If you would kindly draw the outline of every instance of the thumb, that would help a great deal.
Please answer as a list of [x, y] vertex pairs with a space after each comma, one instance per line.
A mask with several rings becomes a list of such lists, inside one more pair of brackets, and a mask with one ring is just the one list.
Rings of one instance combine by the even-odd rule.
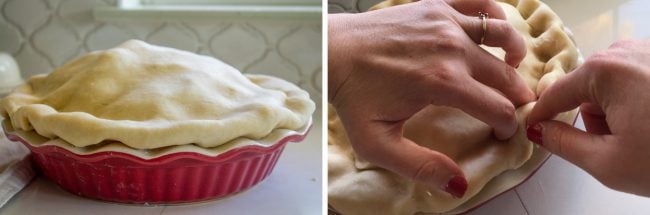
[[528, 139], [543, 147], [552, 153], [557, 155], [574, 164], [588, 172], [593, 173], [599, 172], [599, 168], [602, 160], [603, 155], [607, 152], [606, 147], [612, 144], [607, 144], [613, 141], [613, 136], [609, 135], [598, 135], [585, 132], [565, 123], [553, 120], [547, 120], [527, 127], [527, 133]]

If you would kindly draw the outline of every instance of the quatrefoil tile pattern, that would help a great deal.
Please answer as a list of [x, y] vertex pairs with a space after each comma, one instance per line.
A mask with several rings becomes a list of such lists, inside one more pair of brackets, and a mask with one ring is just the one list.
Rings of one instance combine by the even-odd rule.
[[140, 39], [148, 42], [217, 57], [247, 73], [270, 74], [293, 82], [310, 92], [313, 100], [320, 104], [322, 88], [321, 84], [322, 76], [321, 58], [322, 54], [321, 37], [322, 32], [320, 20], [233, 20], [157, 21], [101, 22], [94, 19], [92, 12], [94, 7], [116, 5], [115, 0], [0, 0], [0, 51], [10, 53], [16, 58], [24, 78], [37, 74], [46, 73], [68, 61], [86, 52], [113, 47], [128, 39]]
[[376, 4], [384, 0], [328, 0], [328, 13], [356, 13], [366, 11], [371, 7]]

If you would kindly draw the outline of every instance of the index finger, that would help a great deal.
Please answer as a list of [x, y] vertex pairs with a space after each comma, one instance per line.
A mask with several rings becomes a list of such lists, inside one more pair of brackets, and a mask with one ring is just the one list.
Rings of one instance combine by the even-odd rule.
[[598, 103], [593, 92], [593, 79], [590, 73], [591, 67], [589, 63], [586, 63], [573, 72], [559, 79], [542, 93], [538, 101], [533, 108], [528, 118], [528, 125], [533, 125], [545, 120], [550, 119], [559, 113], [571, 110], [579, 106], [583, 103]]

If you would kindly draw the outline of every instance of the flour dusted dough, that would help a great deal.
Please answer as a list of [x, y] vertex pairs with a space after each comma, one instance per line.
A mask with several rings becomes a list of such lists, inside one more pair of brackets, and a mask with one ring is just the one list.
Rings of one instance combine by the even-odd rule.
[[149, 149], [175, 145], [194, 144], [203, 147], [215, 147], [240, 137], [259, 139], [277, 129], [299, 129], [307, 124], [315, 107], [308, 94], [291, 83], [274, 77], [258, 75], [244, 75], [234, 68], [216, 59], [170, 48], [154, 46], [141, 41], [131, 40], [111, 49], [92, 52], [66, 64], [49, 74], [35, 76], [0, 102], [0, 112], [5, 118], [9, 118], [14, 128], [28, 131], [33, 129], [39, 134], [48, 138], [60, 138], [77, 147], [83, 147], [106, 141], [118, 141], [135, 149]]
[[[457, 109], [430, 105], [405, 123], [404, 135], [420, 145], [445, 153], [460, 165], [470, 185], [463, 198], [457, 199], [446, 193], [439, 190], [429, 190], [424, 186], [385, 170], [358, 158], [350, 146], [344, 129], [333, 107], [330, 106], [328, 125], [329, 134], [328, 149], [328, 186], [328, 202], [334, 209], [345, 215], [368, 214], [414, 214], [419, 212], [434, 213], [442, 213], [452, 210], [471, 199], [492, 179], [505, 171], [518, 168], [530, 158], [534, 145], [527, 140], [525, 132], [525, 120], [534, 104], [530, 103], [517, 109], [518, 131], [511, 139], [505, 142], [499, 142], [492, 137], [490, 127]], [[575, 45], [564, 30], [563, 24], [550, 8], [536, 0], [499, 2], [509, 21], [525, 38], [528, 51], [517, 72], [538, 95], [558, 78], [575, 68], [578, 64], [579, 54]], [[571, 123], [576, 111], [559, 114], [556, 119]], [[401, 0], [381, 2], [375, 9], [408, 2]], [[502, 60], [505, 53], [502, 49], [483, 47]]]

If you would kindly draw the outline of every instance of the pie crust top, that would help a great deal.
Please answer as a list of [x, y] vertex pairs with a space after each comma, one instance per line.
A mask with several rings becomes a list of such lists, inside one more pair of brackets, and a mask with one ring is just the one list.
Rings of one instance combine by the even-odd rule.
[[275, 129], [297, 130], [308, 124], [315, 107], [307, 92], [288, 82], [278, 78], [261, 75], [244, 75], [234, 68], [214, 58], [175, 49], [151, 45], [137, 40], [130, 40], [114, 48], [89, 53], [66, 64], [49, 74], [32, 76], [28, 82], [0, 101], [0, 113], [11, 121], [13, 128], [28, 131], [33, 130], [42, 136], [52, 139], [59, 138], [77, 147], [84, 147], [108, 141], [113, 142], [117, 141], [136, 149], [151, 149], [177, 145], [193, 144], [202, 147], [215, 147], [241, 137], [255, 139], [263, 138]]
[[[328, 146], [328, 203], [337, 211], [344, 215], [367, 214], [414, 214], [419, 212], [432, 213], [443, 213], [452, 210], [471, 199], [492, 179], [506, 171], [519, 168], [531, 157], [534, 145], [527, 140], [525, 132], [525, 121], [535, 102], [517, 108], [516, 113], [519, 125], [517, 133], [508, 141], [498, 141], [493, 137], [489, 126], [457, 109], [432, 105], [420, 111], [405, 123], [404, 136], [425, 147], [444, 153], [458, 163], [468, 180], [468, 189], [463, 198], [454, 198], [449, 194], [437, 189], [433, 190], [367, 162], [357, 156], [348, 142], [347, 135], [333, 107], [329, 107], [328, 128], [329, 137]], [[556, 80], [578, 66], [581, 58], [576, 46], [569, 36], [558, 16], [546, 5], [536, 0], [500, 1], [499, 4], [507, 15], [507, 19], [521, 34], [525, 40], [527, 48], [527, 54], [517, 70], [518, 74], [533, 91], [538, 95]], [[571, 123], [576, 115], [576, 110], [557, 115], [556, 120]], [[403, 0], [383, 1], [372, 9], [377, 9], [407, 2]], [[502, 60], [505, 54], [501, 48], [482, 47]]]

